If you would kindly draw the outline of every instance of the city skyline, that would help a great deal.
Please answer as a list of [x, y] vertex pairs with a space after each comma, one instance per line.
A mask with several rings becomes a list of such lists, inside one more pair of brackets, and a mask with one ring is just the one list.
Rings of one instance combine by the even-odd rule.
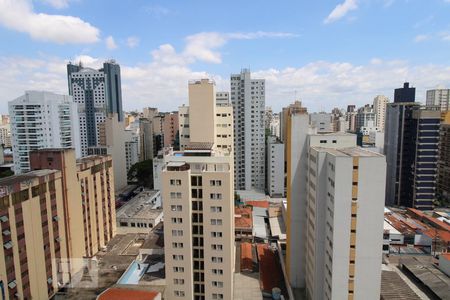
[[[0, 66], [5, 70], [0, 76], [0, 91], [5, 98], [0, 103], [0, 112], [7, 112], [6, 102], [19, 96], [26, 90], [43, 90], [68, 94], [65, 66], [68, 61], [76, 62], [81, 58], [85, 65], [98, 68], [106, 59], [113, 58], [122, 66], [123, 88], [123, 105], [125, 110], [140, 109], [147, 106], [158, 107], [162, 110], [176, 110], [180, 103], [187, 103], [186, 87], [189, 79], [212, 78], [216, 81], [218, 90], [229, 90], [229, 75], [249, 67], [256, 78], [264, 78], [267, 82], [266, 104], [277, 111], [299, 97], [311, 111], [330, 110], [334, 107], [344, 107], [350, 103], [359, 106], [371, 102], [376, 95], [383, 94], [393, 100], [392, 90], [406, 80], [417, 88], [417, 100], [425, 104], [425, 91], [440, 85], [448, 88], [450, 79], [448, 52], [450, 45], [449, 25], [445, 18], [450, 6], [445, 0], [422, 1], [382, 0], [342, 0], [319, 4], [286, 2], [281, 5], [266, 4], [256, 7], [251, 4], [239, 4], [239, 10], [231, 9], [232, 3], [212, 5], [202, 1], [187, 3], [176, 1], [170, 3], [137, 1], [130, 5], [117, 3], [107, 6], [101, 0], [91, 4], [84, 0], [6, 1], [0, 1], [0, 38], [7, 41], [0, 51]], [[110, 22], [124, 17], [128, 22]], [[199, 13], [205, 17], [200, 20], [195, 19]], [[98, 18], [105, 13], [112, 18]], [[391, 34], [384, 34], [388, 28]]]

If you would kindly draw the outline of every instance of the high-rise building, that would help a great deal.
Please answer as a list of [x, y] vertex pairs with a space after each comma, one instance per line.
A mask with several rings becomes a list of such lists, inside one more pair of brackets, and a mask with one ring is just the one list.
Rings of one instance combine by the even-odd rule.
[[450, 111], [448, 111], [442, 115], [440, 130], [439, 156], [438, 163], [437, 190], [437, 193], [445, 202], [450, 203]]
[[18, 174], [29, 171], [30, 167], [28, 154], [32, 150], [47, 148], [72, 148], [76, 149], [77, 156], [81, 156], [80, 139], [78, 128], [78, 119], [77, 106], [72, 100], [72, 96], [54, 94], [49, 92], [28, 91], [22, 96], [9, 102], [9, 110], [11, 117], [11, 136], [14, 164], [14, 172]]
[[69, 93], [73, 98], [74, 102], [78, 104], [79, 120], [79, 124], [81, 139], [81, 151], [82, 156], [88, 155], [88, 148], [97, 146], [99, 143], [100, 130], [98, 125], [106, 120], [108, 114], [116, 114], [119, 122], [124, 120], [122, 104], [120, 66], [112, 60], [104, 63], [102, 68], [98, 70], [83, 67], [80, 62], [79, 66], [69, 63], [67, 66]]
[[450, 89], [437, 89], [433, 90], [428, 90], [426, 94], [426, 105], [427, 107], [432, 106], [436, 106], [440, 108], [440, 110], [444, 112], [450, 110]]
[[[305, 113], [307, 112], [307, 108], [302, 106], [302, 105], [301, 101], [297, 100], [295, 102], [291, 104], [287, 107], [282, 108], [282, 111], [280, 115], [280, 138], [282, 142], [286, 145], [287, 141], [287, 131], [288, 125], [289, 115], [296, 113]], [[287, 155], [284, 156], [287, 157]]]
[[[385, 173], [385, 160], [384, 156], [356, 147], [356, 135], [345, 133], [316, 134], [309, 124], [309, 116], [305, 113], [294, 113], [289, 116], [287, 138], [287, 177], [287, 238], [286, 265], [288, 278], [293, 288], [305, 289], [308, 299], [339, 299], [344, 298], [361, 299], [367, 296], [376, 300], [379, 296], [381, 277], [380, 269], [382, 240]], [[369, 295], [364, 291], [371, 291]]]
[[268, 193], [272, 197], [284, 197], [285, 193], [284, 181], [285, 181], [284, 171], [285, 167], [284, 168], [285, 163], [284, 154], [285, 151], [284, 146], [279, 139], [275, 136], [267, 136], [267, 175], [267, 181], [266, 185]]
[[435, 192], [435, 187], [437, 167], [437, 157], [439, 137], [440, 112], [435, 108], [421, 109], [420, 105], [414, 102], [414, 95], [409, 95], [411, 99], [410, 103], [403, 97], [398, 102], [388, 103], [387, 108], [384, 150], [387, 162], [386, 193], [386, 205], [396, 205], [416, 208], [425, 210], [432, 209]]
[[368, 127], [371, 123], [373, 127], [376, 123], [376, 112], [374, 112], [374, 110], [372, 106], [367, 104], [367, 105], [358, 109], [357, 112], [355, 120], [355, 132], [358, 133], [360, 132], [362, 127]]
[[411, 206], [413, 197], [412, 189], [413, 183], [413, 179], [411, 175], [411, 166], [415, 163], [416, 125], [413, 116], [413, 112], [420, 109], [420, 105], [413, 102], [395, 102], [387, 104], [384, 144], [384, 154], [386, 155], [387, 165], [386, 192], [386, 205], [390, 206], [394, 205]]
[[[211, 139], [214, 134], [215, 143], [216, 147], [228, 151], [233, 151], [233, 129], [232, 125], [233, 115], [233, 109], [229, 102], [225, 102], [225, 96], [218, 102], [216, 97], [214, 102], [205, 101], [204, 96], [199, 93], [206, 93], [207, 89], [213, 90], [215, 87], [213, 82], [207, 79], [203, 79], [199, 81], [191, 81], [189, 87], [189, 106], [182, 105], [179, 109], [179, 122], [180, 144], [180, 149], [184, 150], [189, 144], [193, 140]], [[200, 123], [193, 122], [197, 127], [193, 128], [191, 118], [200, 119], [206, 117], [214, 119], [215, 128], [207, 130], [205, 126]], [[225, 93], [221, 92], [215, 94], [216, 96]], [[203, 120], [206, 122], [213, 122], [210, 120]], [[202, 113], [202, 110], [208, 114]]]
[[273, 117], [273, 111], [271, 107], [268, 106], [266, 107], [265, 108], [264, 125], [265, 129], [270, 129], [270, 125], [272, 121]]
[[383, 155], [368, 151], [358, 147], [342, 148], [336, 148], [340, 140], [340, 135], [322, 135], [318, 134], [309, 136], [308, 183], [306, 236], [306, 293], [308, 299], [379, 299], [381, 284], [381, 271], [383, 224], [385, 174], [386, 163]]
[[323, 112], [318, 112], [320, 113], [313, 113], [309, 114], [311, 126], [316, 129], [318, 133], [328, 133], [333, 132], [332, 125], [332, 114], [327, 113]]
[[264, 125], [265, 97], [265, 79], [252, 79], [249, 69], [243, 69], [240, 74], [232, 74], [230, 82], [231, 88], [231, 100], [233, 107], [234, 129], [234, 146], [235, 188], [239, 190], [264, 190], [265, 186], [265, 129]]
[[11, 124], [7, 124], [5, 125], [0, 125], [0, 145], [3, 145], [4, 148], [10, 148], [12, 147], [11, 142]]
[[374, 98], [373, 103], [373, 108], [374, 112], [376, 115], [375, 120], [376, 120], [375, 124], [377, 128], [378, 127], [381, 132], [384, 132], [385, 123], [386, 111], [386, 107], [389, 100], [386, 96], [380, 95], [379, 95]]
[[[166, 293], [167, 299], [233, 299], [234, 246], [234, 211], [233, 160], [232, 151], [218, 144], [217, 133], [223, 123], [217, 116], [218, 112], [215, 99], [214, 82], [207, 80], [189, 82], [189, 107], [186, 106], [188, 113], [180, 109], [180, 124], [187, 125], [181, 118], [189, 118], [189, 143], [183, 146], [184, 151], [172, 153], [166, 157], [161, 180], [164, 216], [165, 262], [167, 288]], [[230, 119], [232, 123], [232, 116], [225, 116]]]
[[[1, 229], [3, 233], [0, 237], [1, 244], [0, 255], [1, 260], [0, 271], [3, 299], [51, 299], [61, 286], [69, 283], [71, 274], [76, 270], [67, 267], [71, 264], [64, 264], [71, 256], [67, 246], [68, 236], [67, 228], [65, 225], [69, 217], [63, 203], [63, 194], [61, 172], [56, 170], [36, 170], [25, 174], [12, 176], [0, 179], [0, 217]], [[80, 244], [73, 247], [83, 246]]]
[[400, 103], [407, 102], [405, 103], [411, 102], [415, 102], [415, 95], [416, 89], [412, 87], [409, 86], [409, 82], [405, 82], [403, 86], [403, 88], [399, 88], [395, 89], [394, 94], [394, 103]]
[[[71, 235], [70, 238], [72, 243], [83, 246], [83, 256], [87, 257], [91, 257], [101, 250], [112, 238], [116, 232], [115, 198], [114, 187], [114, 179], [111, 156], [88, 156], [80, 159], [75, 162], [75, 158], [70, 149], [41, 149], [30, 153], [30, 161], [32, 170], [45, 169], [56, 169], [62, 172], [62, 179], [65, 209], [66, 213], [70, 218], [67, 226], [70, 230]], [[80, 242], [80, 234], [82, 234], [82, 239]]]

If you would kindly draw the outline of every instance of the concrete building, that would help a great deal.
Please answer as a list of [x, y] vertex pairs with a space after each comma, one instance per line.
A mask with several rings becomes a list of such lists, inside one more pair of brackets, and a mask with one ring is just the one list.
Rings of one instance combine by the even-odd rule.
[[450, 201], [450, 112], [447, 112], [442, 115], [440, 130], [440, 137], [439, 152], [438, 165], [437, 188], [437, 193], [441, 198], [449, 203]]
[[[413, 118], [413, 112], [420, 109], [420, 105], [415, 102], [415, 94], [405, 92], [410, 98], [409, 103], [402, 93], [403, 89], [396, 89], [394, 103], [387, 103], [385, 131], [384, 152], [387, 162], [386, 195], [386, 206], [400, 205], [412, 207], [413, 192], [412, 188], [414, 185], [411, 167], [415, 161], [416, 137], [417, 135], [415, 121]], [[407, 82], [404, 85], [407, 91], [412, 91]]]
[[12, 147], [11, 140], [11, 125], [9, 124], [5, 124], [7, 125], [0, 125], [0, 144], [4, 146], [4, 148], [10, 148]]
[[373, 108], [375, 115], [375, 126], [378, 127], [381, 132], [384, 132], [385, 125], [386, 111], [386, 107], [389, 100], [386, 96], [382, 95], [379, 95], [374, 98], [373, 103]]
[[2, 292], [4, 299], [51, 299], [62, 285], [69, 283], [71, 274], [74, 270], [67, 267], [71, 264], [58, 263], [68, 261], [70, 256], [66, 241], [68, 238], [65, 223], [68, 217], [67, 213], [64, 208], [61, 172], [56, 170], [38, 170], [23, 174], [0, 179], [0, 213], [1, 229], [3, 233], [0, 237], [0, 241], [3, 246], [0, 250], [1, 261], [0, 266], [0, 275], [2, 286]]
[[302, 106], [302, 105], [301, 101], [297, 100], [296, 101], [288, 106], [283, 108], [281, 113], [280, 116], [280, 138], [282, 142], [286, 145], [287, 141], [287, 132], [289, 116], [295, 113], [305, 113], [307, 112], [307, 108]]
[[281, 131], [280, 122], [280, 114], [276, 113], [277, 114], [273, 114], [272, 120], [270, 124], [270, 134], [279, 138], [280, 140], [281, 138], [281, 134], [280, 129]]
[[18, 174], [29, 171], [30, 167], [28, 154], [32, 150], [47, 148], [76, 148], [77, 157], [81, 156], [80, 139], [78, 128], [78, 118], [77, 107], [70, 96], [54, 94], [49, 92], [27, 91], [24, 95], [8, 103], [11, 120], [11, 137], [14, 162], [14, 172]]
[[[206, 101], [204, 97], [208, 97], [211, 92], [215, 87], [213, 82], [205, 79], [198, 81], [191, 81], [189, 84], [189, 106], [182, 105], [179, 109], [179, 114], [180, 150], [184, 150], [192, 140], [208, 140], [212, 138], [212, 134], [214, 134], [214, 142], [217, 148], [221, 148], [222, 150], [232, 152], [233, 150], [233, 129], [232, 124], [233, 116], [232, 107], [229, 102], [225, 103], [225, 97], [223, 92], [213, 94], [216, 95], [222, 95], [222, 99], [218, 102], [216, 98], [213, 102]], [[215, 129], [206, 129], [202, 122], [192, 121], [192, 119], [202, 120], [207, 116], [214, 120], [204, 120], [204, 122], [214, 122]], [[195, 128], [191, 126], [198, 123]]]
[[[89, 156], [75, 161], [74, 151], [70, 149], [43, 149], [30, 152], [30, 165], [32, 170], [47, 169], [56, 169], [61, 171], [62, 179], [64, 203], [66, 213], [69, 217], [67, 227], [70, 233], [68, 240], [73, 247], [82, 245], [82, 257], [92, 257], [110, 241], [116, 233], [116, 221], [114, 179], [111, 156]], [[80, 249], [74, 248], [72, 257], [80, 257]]]
[[365, 106], [358, 109], [355, 120], [355, 132], [359, 133], [360, 132], [362, 127], [368, 127], [371, 123], [373, 127], [376, 123], [376, 114], [374, 111], [373, 107], [370, 105], [365, 105]]
[[219, 106], [223, 105], [228, 106], [229, 106], [230, 102], [230, 96], [229, 92], [219, 91], [221, 92], [216, 92], [216, 105]]
[[438, 106], [442, 112], [444, 112], [450, 110], [450, 89], [435, 89], [433, 90], [428, 90], [426, 94], [426, 105], [427, 107], [434, 106]]
[[154, 191], [144, 190], [128, 201], [116, 211], [116, 226], [117, 234], [138, 233], [142, 233], [147, 234], [162, 221], [163, 215], [160, 191]]
[[234, 129], [234, 151], [235, 189], [240, 190], [249, 190], [253, 189], [260, 190], [265, 190], [265, 129], [264, 125], [265, 97], [265, 79], [252, 79], [249, 69], [243, 69], [240, 74], [232, 74], [230, 79], [231, 91], [231, 100], [233, 107]]
[[333, 132], [332, 127], [332, 115], [328, 113], [322, 112], [318, 113], [313, 113], [309, 114], [311, 127], [316, 129], [318, 133], [328, 133]]
[[309, 139], [310, 146], [309, 159], [306, 240], [306, 292], [308, 299], [379, 299], [381, 283], [381, 251], [382, 247], [384, 198], [385, 172], [386, 168], [384, 156], [358, 147], [344, 148], [337, 148], [333, 141], [340, 142], [340, 136], [311, 135]]
[[88, 148], [88, 155], [111, 155], [113, 161], [114, 185], [117, 192], [127, 186], [127, 149], [126, 145], [127, 139], [127, 132], [125, 131], [124, 122], [119, 122], [116, 114], [111, 114], [105, 118], [105, 122], [98, 124], [99, 132], [99, 141], [97, 146]]
[[265, 130], [270, 129], [270, 125], [272, 121], [273, 117], [273, 111], [271, 107], [267, 106], [265, 107], [264, 116], [264, 128], [267, 129]]
[[134, 134], [134, 132], [130, 130], [125, 130], [125, 142], [126, 164], [126, 170], [127, 174], [128, 172], [132, 166], [138, 162], [139, 162], [139, 135]]
[[67, 64], [67, 71], [69, 91], [69, 95], [73, 96], [73, 101], [78, 104], [80, 134], [81, 138], [81, 155], [84, 156], [88, 155], [88, 148], [97, 146], [99, 143], [99, 130], [98, 125], [106, 120], [108, 114], [115, 114], [119, 122], [123, 122], [124, 118], [122, 105], [120, 66], [112, 60], [104, 63], [102, 68], [98, 70], [83, 67], [80, 62], [79, 66], [71, 63]]
[[[217, 145], [216, 133], [220, 119], [216, 118], [216, 108], [214, 82], [207, 80], [189, 82], [189, 114], [190, 144], [184, 146], [184, 152], [176, 152], [169, 156], [163, 170], [161, 180], [164, 217], [164, 228], [166, 275], [167, 286], [166, 291], [166, 299], [233, 299], [234, 247], [234, 212], [233, 161], [232, 151]], [[180, 111], [180, 116], [187, 113]]]
[[267, 140], [267, 182], [266, 184], [268, 193], [272, 197], [284, 197], [285, 193], [284, 180], [285, 179], [284, 164], [285, 161], [284, 154], [285, 151], [284, 146], [278, 138], [274, 136], [269, 136]]

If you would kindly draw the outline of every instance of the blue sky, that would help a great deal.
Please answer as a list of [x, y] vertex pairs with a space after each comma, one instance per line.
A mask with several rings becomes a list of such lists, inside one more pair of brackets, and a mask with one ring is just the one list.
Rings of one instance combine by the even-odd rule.
[[229, 90], [229, 75], [249, 66], [255, 77], [267, 78], [267, 94], [266, 103], [277, 110], [299, 97], [312, 111], [370, 103], [376, 94], [384, 94], [392, 98], [393, 90], [407, 80], [417, 87], [420, 101], [426, 90], [438, 86], [450, 86], [450, 0], [377, 0], [269, 1], [178, 1], [61, 0], [0, 0], [0, 98], [0, 112], [7, 112], [7, 102], [29, 89], [49, 90], [60, 93], [68, 93], [64, 65], [70, 60], [75, 61], [82, 60], [86, 65], [97, 66], [105, 59], [114, 58], [122, 65], [124, 109], [140, 109], [145, 106], [155, 106], [163, 110], [172, 110], [187, 101], [187, 80], [207, 76], [215, 79], [218, 89]]

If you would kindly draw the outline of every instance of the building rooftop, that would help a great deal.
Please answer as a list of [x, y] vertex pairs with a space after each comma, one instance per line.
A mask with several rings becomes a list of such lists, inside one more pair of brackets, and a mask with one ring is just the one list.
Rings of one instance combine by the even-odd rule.
[[158, 217], [162, 212], [162, 206], [160, 196], [160, 192], [151, 190], [144, 190], [130, 200], [125, 203], [116, 213], [116, 219], [137, 218], [154, 219]]
[[56, 170], [42, 169], [44, 170], [36, 170], [25, 173], [24, 174], [16, 175], [11, 176], [0, 179], [0, 186], [8, 186], [27, 181], [37, 178], [57, 173], [60, 171]]
[[252, 209], [248, 207], [235, 207], [235, 228], [238, 229], [249, 229], [251, 230], [253, 226], [252, 217]]
[[113, 287], [106, 290], [97, 297], [97, 300], [121, 300], [125, 299], [130, 300], [151, 300], [160, 299], [161, 295], [159, 292], [147, 290], [139, 290], [130, 288], [122, 287]]

